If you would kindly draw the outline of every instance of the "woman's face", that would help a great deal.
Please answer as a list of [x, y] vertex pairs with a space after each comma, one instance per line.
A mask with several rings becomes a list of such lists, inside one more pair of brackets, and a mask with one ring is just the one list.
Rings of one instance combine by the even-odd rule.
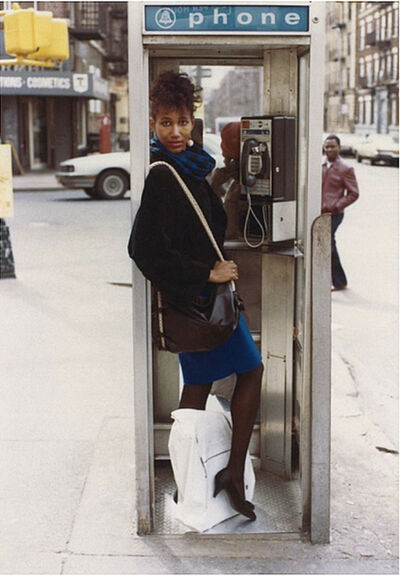
[[156, 133], [160, 141], [169, 152], [176, 153], [182, 152], [186, 149], [187, 141], [191, 138], [191, 134], [194, 124], [193, 118], [190, 112], [185, 108], [180, 110], [173, 108], [166, 108], [160, 107], [155, 118], [151, 118], [151, 127]]

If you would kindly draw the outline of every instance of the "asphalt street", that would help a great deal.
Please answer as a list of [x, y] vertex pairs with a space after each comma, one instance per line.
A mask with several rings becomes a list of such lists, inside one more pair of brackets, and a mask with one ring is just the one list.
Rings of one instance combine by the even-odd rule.
[[398, 428], [398, 168], [375, 166], [348, 161], [355, 167], [361, 190], [360, 200], [349, 208], [336, 239], [349, 282], [348, 290], [332, 294], [333, 375], [332, 406], [332, 543], [322, 546], [265, 536], [241, 541], [196, 535], [138, 538], [132, 531], [131, 512], [133, 504], [132, 399], [131, 264], [126, 252], [131, 220], [129, 199], [112, 202], [91, 200], [81, 191], [56, 190], [15, 193], [15, 217], [6, 221], [10, 229], [17, 279], [0, 279], [1, 330], [0, 335], [0, 452], [1, 540], [0, 567], [1, 574], [300, 573], [392, 574], [398, 572], [398, 520], [397, 516]]

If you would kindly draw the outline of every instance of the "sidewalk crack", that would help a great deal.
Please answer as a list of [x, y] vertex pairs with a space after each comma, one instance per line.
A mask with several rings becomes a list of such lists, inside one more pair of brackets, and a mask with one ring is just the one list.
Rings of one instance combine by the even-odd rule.
[[76, 521], [80, 508], [90, 474], [91, 468], [93, 464], [93, 460], [98, 442], [105, 423], [109, 418], [110, 418], [111, 417], [107, 416], [102, 419], [97, 434], [93, 442], [89, 460], [88, 461], [88, 465], [83, 483], [81, 489], [79, 496], [78, 502], [76, 507], [74, 513], [71, 523], [69, 534], [65, 543], [64, 549], [56, 552], [63, 556], [60, 574], [63, 575], [68, 558], [71, 554], [71, 551], [69, 550], [69, 546], [74, 530]]

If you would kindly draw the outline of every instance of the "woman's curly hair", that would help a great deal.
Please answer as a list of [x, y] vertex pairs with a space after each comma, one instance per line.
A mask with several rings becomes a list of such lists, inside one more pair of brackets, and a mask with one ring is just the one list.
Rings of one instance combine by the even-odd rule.
[[178, 73], [171, 70], [160, 74], [150, 92], [151, 114], [153, 118], [156, 118], [160, 107], [173, 108], [180, 110], [186, 108], [193, 116], [195, 111], [201, 100], [200, 94], [201, 88], [195, 86], [189, 77], [186, 73]]

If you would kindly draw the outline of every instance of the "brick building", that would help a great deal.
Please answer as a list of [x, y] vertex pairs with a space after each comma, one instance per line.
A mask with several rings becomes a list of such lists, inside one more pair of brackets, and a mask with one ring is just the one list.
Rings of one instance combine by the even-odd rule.
[[326, 4], [326, 66], [324, 118], [325, 130], [330, 132], [383, 133], [398, 134], [399, 113], [398, 78], [399, 74], [398, 57], [398, 2], [331, 2]]
[[361, 2], [358, 9], [357, 62], [358, 74], [355, 130], [359, 133], [366, 133], [370, 132], [398, 134], [399, 113], [398, 108], [399, 69], [398, 60], [399, 12], [398, 2]]

